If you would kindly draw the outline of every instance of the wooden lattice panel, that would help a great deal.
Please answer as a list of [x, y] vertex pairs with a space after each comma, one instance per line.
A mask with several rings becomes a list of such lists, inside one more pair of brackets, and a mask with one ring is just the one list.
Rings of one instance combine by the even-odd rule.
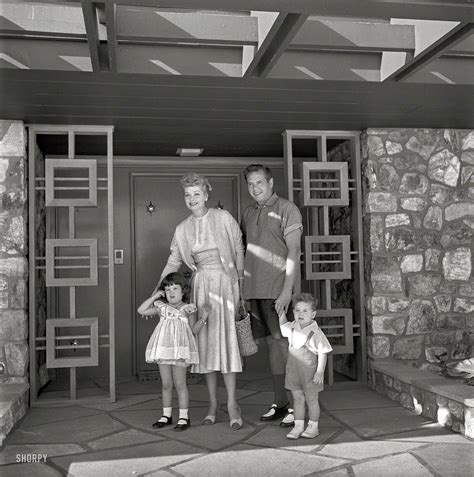
[[348, 166], [347, 162], [304, 162], [302, 165], [303, 206], [345, 206], [349, 205], [348, 173]]
[[61, 319], [50, 319], [46, 320], [46, 364], [47, 368], [83, 367], [98, 365], [98, 317], [91, 318]]
[[46, 239], [46, 286], [50, 287], [73, 286], [94, 286], [98, 284], [98, 268], [97, 239], [87, 239]]
[[306, 280], [312, 280], [335, 279], [351, 278], [350, 255], [350, 236], [305, 236], [305, 258]]
[[332, 345], [334, 354], [346, 354], [354, 352], [353, 339], [353, 317], [351, 309], [334, 309], [326, 310], [318, 310], [316, 319], [320, 327]]
[[61, 206], [72, 206], [93, 207], [97, 206], [97, 164], [95, 160], [75, 159], [47, 159], [45, 162], [45, 183], [46, 187], [45, 200], [45, 204], [50, 207]]

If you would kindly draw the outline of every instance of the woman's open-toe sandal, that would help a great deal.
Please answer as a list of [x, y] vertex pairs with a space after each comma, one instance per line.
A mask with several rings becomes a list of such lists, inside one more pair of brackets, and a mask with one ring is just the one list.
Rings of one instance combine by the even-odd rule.
[[220, 403], [218, 402], [215, 413], [213, 414], [209, 414], [205, 416], [202, 422], [203, 425], [211, 425], [215, 424], [216, 420], [216, 416], [219, 411], [220, 405]]
[[162, 416], [159, 420], [152, 424], [152, 428], [162, 428], [168, 425], [172, 424], [172, 417], [164, 416]]
[[228, 408], [230, 422], [229, 424], [232, 430], [239, 430], [243, 425], [243, 421], [241, 417], [241, 410], [239, 405], [236, 406], [232, 408]]
[[180, 418], [174, 428], [175, 431], [183, 431], [190, 427], [190, 419]]

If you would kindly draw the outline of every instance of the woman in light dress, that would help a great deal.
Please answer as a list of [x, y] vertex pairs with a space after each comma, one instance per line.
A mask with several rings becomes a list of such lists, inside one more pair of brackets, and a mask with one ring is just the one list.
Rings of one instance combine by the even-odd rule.
[[170, 247], [171, 252], [159, 282], [170, 272], [178, 271], [183, 262], [194, 272], [191, 282], [192, 290], [192, 301], [197, 307], [199, 316], [200, 311], [211, 308], [206, 323], [196, 337], [199, 355], [199, 364], [193, 365], [190, 371], [205, 374], [209, 397], [209, 408], [203, 424], [214, 424], [218, 410], [217, 389], [217, 372], [222, 373], [227, 393], [227, 405], [231, 429], [242, 428], [241, 412], [236, 399], [236, 373], [242, 372], [242, 362], [239, 350], [235, 325], [235, 315], [240, 301], [240, 285], [243, 279], [244, 248], [239, 225], [228, 211], [210, 208], [206, 205], [211, 187], [207, 178], [195, 173], [189, 173], [180, 180], [184, 190], [184, 201], [192, 214], [177, 226]]

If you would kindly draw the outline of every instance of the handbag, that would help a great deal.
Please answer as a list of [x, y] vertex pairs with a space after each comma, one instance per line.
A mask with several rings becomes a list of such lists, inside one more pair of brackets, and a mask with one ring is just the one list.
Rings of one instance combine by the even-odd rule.
[[258, 347], [253, 337], [251, 326], [251, 315], [247, 311], [243, 302], [240, 303], [238, 315], [236, 317], [235, 325], [237, 334], [237, 338], [239, 346], [241, 356], [249, 356], [254, 354], [258, 352]]

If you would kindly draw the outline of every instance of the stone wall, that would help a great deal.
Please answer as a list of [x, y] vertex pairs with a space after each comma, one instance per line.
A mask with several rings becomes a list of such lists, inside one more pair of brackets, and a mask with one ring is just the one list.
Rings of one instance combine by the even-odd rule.
[[1, 315], [0, 326], [0, 383], [28, 383], [28, 349], [27, 340], [28, 332], [27, 287], [28, 265], [27, 258], [27, 191], [26, 134], [23, 122], [0, 120], [0, 311]]
[[474, 227], [474, 132], [466, 130], [388, 129], [379, 130], [371, 129], [364, 132], [361, 139], [363, 168], [366, 285], [366, 299], [368, 334], [368, 356], [374, 360], [394, 358], [415, 366], [435, 372], [442, 371], [443, 366], [471, 357], [474, 334], [474, 280], [472, 270], [472, 258]]

